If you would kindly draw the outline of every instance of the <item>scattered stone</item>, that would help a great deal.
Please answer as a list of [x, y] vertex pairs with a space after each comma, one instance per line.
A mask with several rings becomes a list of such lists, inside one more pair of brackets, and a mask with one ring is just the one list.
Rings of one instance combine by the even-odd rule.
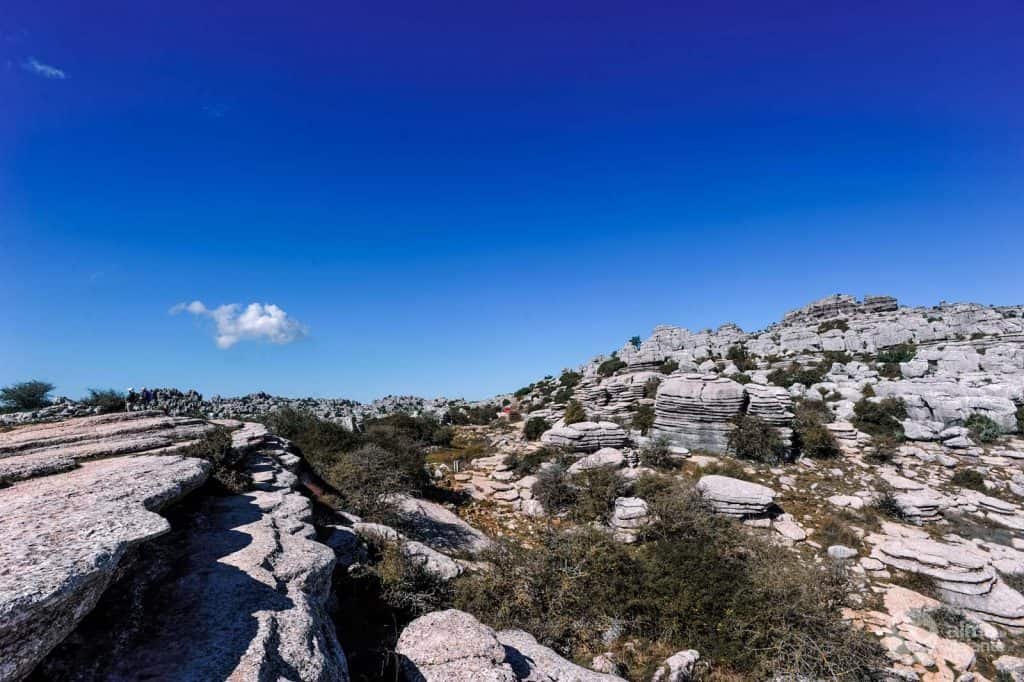
[[696, 487], [706, 501], [719, 513], [739, 517], [755, 516], [767, 514], [774, 502], [775, 492], [766, 486], [719, 475], [704, 475], [698, 482]]

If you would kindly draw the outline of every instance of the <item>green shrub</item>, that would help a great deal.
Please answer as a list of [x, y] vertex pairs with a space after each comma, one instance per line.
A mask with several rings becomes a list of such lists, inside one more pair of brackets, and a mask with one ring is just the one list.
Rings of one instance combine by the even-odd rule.
[[874, 388], [871, 384], [865, 384], [862, 390], [862, 395], [864, 398], [875, 397], [876, 395]]
[[865, 455], [865, 459], [870, 462], [876, 464], [888, 464], [893, 462], [898, 452], [902, 440], [891, 435], [876, 435], [871, 438], [870, 447]]
[[530, 394], [533, 389], [533, 384], [521, 388], [514, 392], [514, 398], [520, 399]]
[[786, 369], [778, 368], [769, 373], [768, 378], [769, 382], [775, 385], [788, 388], [797, 383], [809, 386], [822, 381], [828, 369], [821, 366], [804, 367], [799, 363], [794, 361]]
[[639, 405], [633, 414], [632, 423], [633, 428], [639, 430], [642, 435], [646, 435], [655, 422], [655, 412], [653, 406], [649, 405]]
[[915, 357], [917, 348], [915, 344], [909, 343], [904, 343], [885, 348], [878, 351], [876, 357], [877, 362], [882, 363], [890, 363], [897, 364], [901, 362], [909, 362]]
[[676, 461], [671, 455], [671, 443], [667, 437], [659, 436], [642, 447], [639, 453], [640, 462], [645, 466], [658, 469], [670, 468], [676, 466]]
[[726, 359], [732, 361], [741, 372], [756, 369], [757, 365], [755, 357], [748, 352], [745, 346], [741, 344], [730, 346], [726, 354]]
[[617, 357], [613, 356], [599, 365], [597, 371], [600, 376], [605, 377], [611, 376], [613, 374], [617, 371], [626, 367], [627, 363]]
[[253, 484], [252, 477], [245, 470], [239, 453], [232, 448], [232, 436], [226, 428], [216, 427], [191, 444], [176, 453], [183, 456], [203, 459], [211, 463], [212, 467], [209, 480], [215, 490], [223, 494], [238, 494], [250, 490]]
[[962, 469], [955, 472], [950, 482], [953, 485], [960, 488], [965, 488], [982, 492], [986, 492], [987, 490], [984, 484], [984, 477], [979, 471], [972, 469]]
[[588, 417], [581, 403], [576, 400], [570, 400], [567, 405], [563, 418], [564, 423], [568, 425], [580, 422], [587, 421]]
[[888, 397], [878, 401], [872, 401], [865, 397], [858, 401], [854, 406], [854, 416], [852, 423], [859, 430], [874, 436], [885, 436], [900, 441], [904, 439], [904, 431], [901, 421], [907, 418], [906, 406], [902, 398]]
[[616, 470], [611, 467], [600, 467], [580, 472], [572, 477], [572, 483], [576, 488], [575, 498], [570, 515], [577, 521], [584, 523], [594, 522], [607, 523], [613, 513], [615, 499], [626, 494], [627, 486]]
[[849, 326], [847, 320], [843, 319], [836, 319], [823, 322], [818, 326], [817, 331], [819, 335], [831, 330], [839, 330], [845, 332], [849, 330]]
[[467, 405], [459, 406], [449, 409], [448, 414], [448, 419], [452, 424], [459, 425], [488, 425], [497, 419], [498, 407], [493, 404], [485, 404], [471, 406]]
[[730, 378], [740, 384], [747, 384], [751, 383], [752, 379], [748, 374], [744, 373], [738, 373]]
[[1015, 413], [1018, 432], [1024, 434], [1024, 405], [1017, 406], [1016, 413]]
[[558, 514], [568, 510], [575, 504], [576, 496], [576, 490], [570, 482], [565, 467], [560, 464], [556, 464], [545, 468], [537, 474], [537, 480], [532, 489], [534, 496], [549, 514]]
[[531, 417], [526, 422], [524, 426], [524, 434], [527, 439], [532, 441], [538, 439], [543, 433], [551, 428], [551, 424], [542, 417]]
[[564, 387], [568, 389], [574, 388], [582, 379], [582, 374], [572, 370], [567, 370], [560, 375], [559, 383]]
[[126, 408], [126, 399], [125, 395], [113, 389], [100, 389], [90, 388], [88, 396], [82, 400], [82, 403], [89, 406], [99, 408], [100, 413], [104, 414], [124, 411]]
[[846, 364], [852, 361], [853, 357], [849, 353], [841, 351], [824, 351], [822, 355], [823, 357], [823, 363], [831, 366], [832, 363]]
[[50, 405], [50, 395], [56, 386], [48, 382], [33, 380], [9, 385], [0, 389], [0, 406], [5, 411], [22, 411], [35, 410]]
[[876, 365], [876, 369], [879, 375], [890, 380], [896, 380], [902, 378], [902, 371], [900, 365], [896, 363], [884, 363]]
[[542, 448], [534, 452], [518, 455], [510, 454], [504, 459], [504, 463], [512, 468], [512, 470], [518, 478], [530, 475], [536, 473], [544, 462], [558, 456], [558, 453], [547, 448]]
[[548, 530], [527, 548], [503, 541], [486, 557], [493, 569], [462, 578], [456, 586], [455, 607], [469, 611], [496, 629], [521, 628], [567, 657], [585, 660], [615, 644], [603, 638], [613, 623], [619, 630], [617, 643], [629, 642], [626, 675], [631, 679], [649, 679], [666, 652], [691, 647], [700, 650], [702, 660], [747, 679], [790, 678], [864, 680], [886, 666], [881, 650], [870, 636], [843, 623], [840, 612], [850, 588], [841, 573], [805, 564], [789, 551], [743, 531], [740, 525], [709, 513], [691, 487], [654, 480], [642, 484], [659, 519], [649, 534], [650, 540], [637, 546], [624, 546], [600, 531], [584, 527], [563, 533]]
[[644, 398], [652, 399], [656, 398], [658, 389], [662, 380], [656, 377], [652, 377], [645, 382], [644, 387], [644, 392], [643, 394]]
[[794, 449], [805, 456], [813, 458], [831, 458], [839, 456], [840, 449], [835, 437], [824, 425], [832, 421], [832, 413], [822, 401], [800, 400], [794, 407], [793, 431]]
[[988, 416], [978, 413], [974, 413], [964, 422], [974, 440], [981, 443], [991, 443], [997, 441], [1002, 434], [1002, 431], [998, 424]]
[[679, 365], [678, 361], [671, 359], [666, 359], [659, 365], [658, 369], [661, 373], [666, 375], [671, 374], [679, 369]]
[[739, 458], [774, 464], [786, 460], [787, 452], [784, 444], [775, 429], [758, 417], [751, 415], [741, 415], [734, 420], [734, 429], [730, 432], [728, 440], [728, 450]]
[[414, 449], [404, 450], [390, 450], [374, 443], [366, 443], [353, 451], [340, 454], [323, 477], [342, 495], [347, 510], [371, 519], [383, 519], [391, 509], [389, 497], [397, 493], [417, 494], [424, 486], [423, 468], [425, 463], [423, 452]]
[[642, 339], [638, 336], [634, 336], [629, 339], [629, 343], [634, 347], [638, 351], [642, 344]]
[[894, 491], [888, 487], [884, 487], [876, 493], [875, 498], [869, 506], [871, 510], [883, 516], [900, 521], [905, 520], [906, 516], [903, 510], [897, 501]]

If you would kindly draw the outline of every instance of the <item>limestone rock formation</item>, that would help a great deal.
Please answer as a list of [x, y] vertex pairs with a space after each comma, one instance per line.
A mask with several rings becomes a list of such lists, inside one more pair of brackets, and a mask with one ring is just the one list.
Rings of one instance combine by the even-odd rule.
[[746, 396], [742, 385], [732, 380], [721, 378], [710, 378], [692, 374], [668, 379], [659, 386], [655, 406], [654, 432], [680, 441], [688, 448], [724, 452], [732, 427], [731, 421], [742, 412], [746, 403]]
[[185, 417], [170, 417], [160, 412], [153, 411], [99, 415], [52, 423], [25, 425], [0, 435], [0, 480], [15, 481], [74, 468], [76, 461], [104, 457], [157, 452], [165, 453], [181, 447], [212, 429], [213, 425], [203, 420]]
[[699, 652], [691, 649], [678, 652], [666, 659], [651, 678], [651, 682], [688, 682], [693, 678], [696, 666], [700, 658]]
[[591, 454], [581, 458], [568, 467], [569, 474], [576, 474], [593, 469], [607, 467], [619, 468], [624, 462], [625, 457], [622, 451], [614, 448], [605, 447]]
[[614, 509], [610, 524], [613, 530], [615, 538], [621, 542], [630, 543], [636, 542], [641, 531], [652, 522], [649, 507], [646, 501], [637, 497], [618, 497], [614, 503]]
[[28, 481], [0, 490], [0, 541], [5, 549], [0, 555], [0, 679], [17, 679], [28, 673], [50, 650], [60, 642], [95, 605], [106, 588], [128, 547], [167, 532], [170, 528], [166, 520], [155, 512], [189, 493], [205, 481], [210, 466], [204, 461], [173, 456], [126, 457], [85, 463], [77, 470]]
[[402, 668], [407, 680], [426, 682], [513, 682], [517, 681], [542, 682], [610, 682], [623, 679], [618, 676], [595, 672], [574, 664], [538, 642], [531, 634], [518, 630], [507, 630], [496, 633], [468, 613], [451, 609], [430, 613], [415, 620], [402, 632], [395, 650], [402, 659]]
[[730, 516], [741, 517], [756, 516], [768, 514], [774, 502], [775, 492], [766, 486], [719, 475], [704, 475], [695, 487], [716, 512]]
[[595, 422], [586, 421], [567, 425], [557, 426], [543, 433], [541, 439], [542, 443], [566, 448], [573, 451], [584, 452], [594, 452], [603, 448], [621, 448], [626, 442], [626, 433], [619, 425], [612, 422]]

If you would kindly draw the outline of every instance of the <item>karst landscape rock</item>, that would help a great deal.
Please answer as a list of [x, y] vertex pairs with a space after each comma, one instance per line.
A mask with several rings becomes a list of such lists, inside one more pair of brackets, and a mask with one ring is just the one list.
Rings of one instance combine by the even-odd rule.
[[[832, 666], [855, 636], [877, 679], [966, 682], [1024, 679], [1024, 321], [1024, 308], [960, 303], [906, 308], [890, 297], [834, 295], [793, 311], [762, 331], [746, 332], [731, 324], [700, 332], [664, 325], [616, 350], [486, 401], [387, 397], [368, 406], [345, 400], [292, 400], [263, 395], [206, 399], [191, 390], [159, 389], [132, 411], [109, 412], [64, 398], [42, 409], [2, 415], [0, 450], [0, 680], [338, 680], [361, 679], [546, 681], [764, 679], [763, 668], [742, 669], [745, 652], [718, 645], [751, 622], [698, 622], [708, 605], [694, 599], [678, 628], [652, 633], [644, 619], [668, 580], [698, 579], [695, 572], [654, 579], [623, 569], [674, 551], [673, 566], [703, 565], [699, 550], [720, 535], [747, 540], [782, 572], [800, 566], [815, 584], [843, 584], [844, 596], [813, 616], [820, 659], [810, 662], [779, 648], [776, 679], [871, 679], [855, 670]], [[582, 605], [639, 586], [632, 623], [623, 613], [591, 624], [585, 643], [547, 627]], [[569, 560], [573, 537], [613, 547], [596, 562]], [[602, 591], [570, 603], [546, 603], [560, 582]], [[753, 570], [736, 547], [720, 556], [722, 578]], [[398, 436], [420, 427], [432, 429], [403, 442]], [[680, 542], [679, 518], [691, 523]]]

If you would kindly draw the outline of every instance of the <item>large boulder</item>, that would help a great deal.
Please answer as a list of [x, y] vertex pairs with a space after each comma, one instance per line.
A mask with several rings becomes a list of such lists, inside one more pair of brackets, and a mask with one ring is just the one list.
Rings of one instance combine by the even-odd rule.
[[626, 443], [627, 435], [621, 426], [612, 422], [597, 422], [585, 421], [567, 425], [557, 426], [543, 433], [541, 437], [542, 443], [581, 452], [594, 452], [603, 448], [620, 448]]
[[617, 468], [623, 465], [625, 457], [622, 451], [614, 448], [603, 448], [578, 460], [568, 467], [568, 473], [573, 474], [578, 474], [593, 469], [608, 467]]
[[659, 384], [655, 405], [654, 434], [666, 436], [692, 449], [701, 449], [721, 452], [726, 449], [729, 434], [733, 428], [732, 420], [742, 413], [747, 399], [742, 385], [732, 380], [721, 378], [711, 378], [692, 374], [679, 377], [672, 377]]
[[427, 614], [411, 622], [400, 635], [395, 651], [401, 658], [401, 666], [406, 679], [416, 682], [514, 682], [519, 679], [506, 659], [506, 651], [492, 629], [484, 625], [471, 615], [461, 611], [451, 609]]
[[772, 489], [759, 484], [719, 475], [705, 475], [698, 481], [696, 488], [708, 504], [718, 513], [738, 517], [759, 516], [769, 513], [774, 502], [775, 493]]
[[497, 638], [505, 648], [506, 660], [511, 666], [518, 680], [527, 680], [531, 682], [610, 682], [624, 679], [613, 674], [600, 673], [575, 664], [559, 655], [551, 649], [538, 643], [534, 636], [521, 630], [505, 630], [497, 633]]

